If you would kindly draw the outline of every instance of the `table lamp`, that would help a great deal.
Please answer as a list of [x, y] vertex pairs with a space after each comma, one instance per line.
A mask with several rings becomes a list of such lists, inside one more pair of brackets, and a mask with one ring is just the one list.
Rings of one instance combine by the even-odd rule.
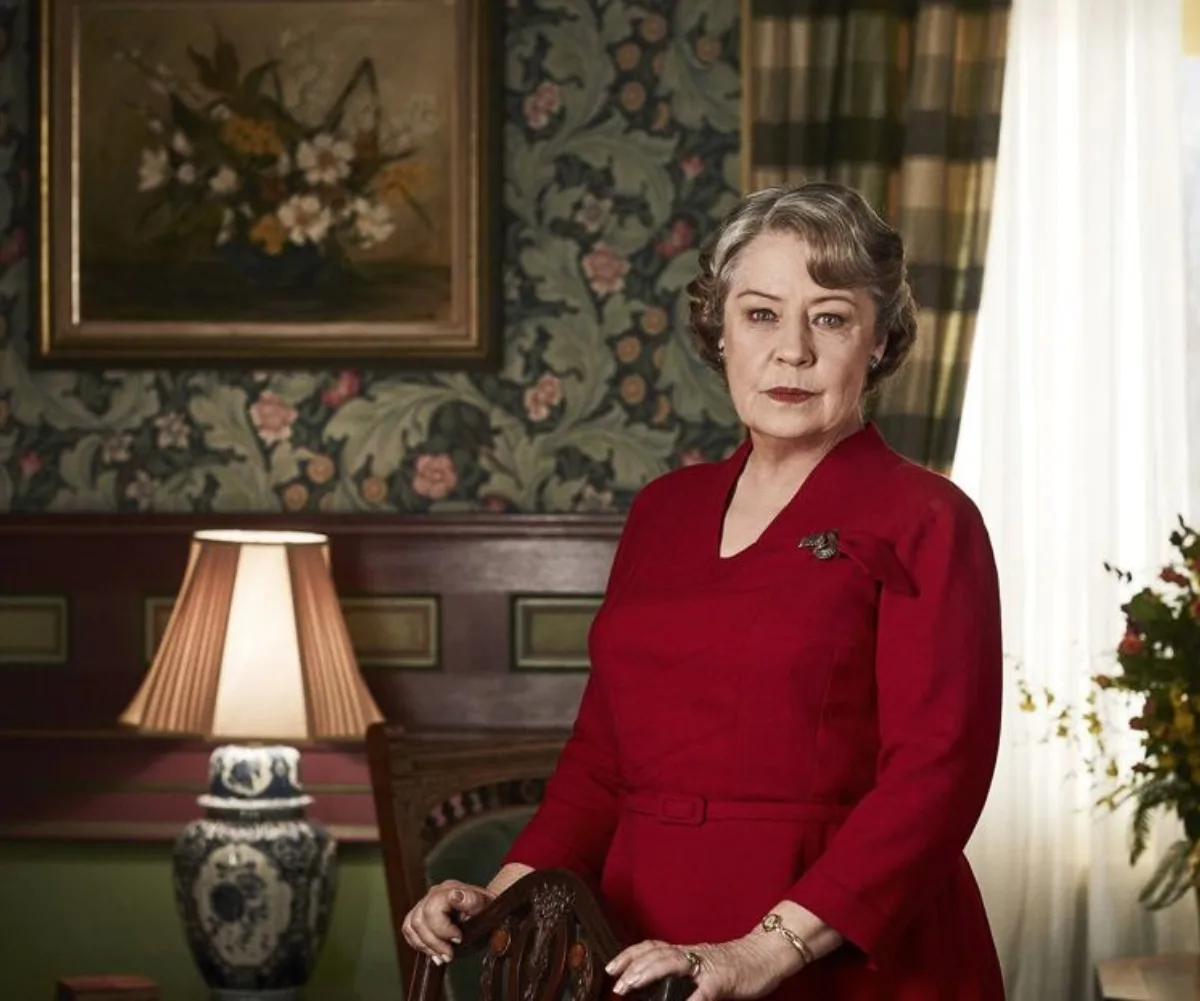
[[328, 538], [322, 534], [279, 531], [203, 531], [194, 533], [183, 582], [149, 672], [120, 721], [142, 732], [194, 736], [224, 742], [210, 756], [208, 793], [198, 799], [207, 816], [188, 825], [176, 841], [173, 857], [174, 890], [190, 949], [215, 1001], [297, 1001], [314, 966], [328, 927], [336, 885], [336, 845], [326, 828], [304, 816], [310, 800], [301, 787], [298, 750], [279, 742], [329, 738], [362, 738], [368, 725], [382, 718], [361, 676], [329, 571]]

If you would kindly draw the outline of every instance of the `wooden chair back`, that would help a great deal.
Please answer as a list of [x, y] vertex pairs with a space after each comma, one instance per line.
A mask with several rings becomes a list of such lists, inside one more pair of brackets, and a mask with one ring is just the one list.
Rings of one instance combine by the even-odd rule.
[[401, 931], [402, 919], [428, 890], [427, 863], [430, 853], [466, 823], [475, 823], [513, 808], [536, 806], [568, 735], [564, 732], [537, 732], [491, 731], [410, 733], [397, 724], [378, 723], [368, 729], [366, 744], [392, 924], [402, 982], [407, 983], [413, 978], [417, 956], [404, 940]]
[[[598, 1001], [613, 985], [603, 968], [623, 947], [614, 926], [587, 885], [575, 875], [563, 870], [539, 870], [518, 880], [477, 916], [463, 923], [463, 940], [458, 952], [483, 951], [480, 1001]], [[422, 954], [417, 961], [405, 1001], [442, 1001], [446, 969]], [[696, 986], [689, 977], [666, 978], [628, 996], [639, 1001], [686, 1001]]]

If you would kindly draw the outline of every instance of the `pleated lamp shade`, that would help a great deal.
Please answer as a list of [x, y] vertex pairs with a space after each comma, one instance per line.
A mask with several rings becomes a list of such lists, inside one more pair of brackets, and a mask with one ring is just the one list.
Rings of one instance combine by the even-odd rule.
[[383, 718], [360, 673], [329, 570], [328, 538], [316, 533], [265, 531], [202, 531], [193, 535], [186, 573], [163, 637], [145, 681], [120, 719], [144, 732], [185, 734], [223, 740], [291, 740], [362, 737], [368, 725]]

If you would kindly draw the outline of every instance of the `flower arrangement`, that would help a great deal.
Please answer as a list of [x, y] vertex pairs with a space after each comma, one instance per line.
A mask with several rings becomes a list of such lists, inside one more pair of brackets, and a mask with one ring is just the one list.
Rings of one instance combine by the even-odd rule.
[[[1055, 736], [1073, 741], [1088, 740], [1095, 751], [1085, 759], [1090, 773], [1100, 774], [1109, 785], [1098, 803], [1112, 810], [1133, 803], [1130, 862], [1135, 864], [1147, 848], [1151, 820], [1157, 810], [1173, 811], [1183, 823], [1185, 836], [1169, 847], [1140, 893], [1139, 899], [1149, 910], [1166, 907], [1200, 885], [1200, 599], [1200, 536], [1180, 518], [1178, 529], [1170, 534], [1170, 543], [1178, 555], [1159, 571], [1157, 585], [1141, 587], [1122, 607], [1126, 626], [1115, 651], [1117, 671], [1093, 676], [1085, 711], [1057, 708], [1053, 693], [1046, 691], [1039, 698], [1022, 682], [1022, 710], [1048, 713], [1053, 720]], [[1104, 738], [1108, 725], [1100, 710], [1112, 704], [1124, 709], [1118, 728], [1140, 734], [1139, 760], [1123, 769]], [[1133, 582], [1132, 574], [1105, 563], [1105, 569], [1127, 586]]]
[[218, 32], [211, 54], [188, 49], [196, 80], [184, 81], [162, 65], [152, 65], [136, 50], [118, 50], [116, 59], [133, 65], [165, 101], [165, 108], [139, 105], [152, 141], [142, 150], [136, 185], [147, 201], [138, 221], [139, 233], [158, 239], [199, 238], [248, 278], [286, 284], [309, 278], [332, 261], [348, 269], [347, 248], [372, 248], [390, 238], [405, 207], [427, 228], [433, 225], [419, 195], [428, 175], [421, 144], [438, 126], [431, 98], [411, 97], [402, 120], [385, 120], [373, 61], [364, 58], [339, 92], [315, 110], [311, 98], [314, 82], [330, 77], [284, 56], [259, 63], [244, 72], [237, 49]]

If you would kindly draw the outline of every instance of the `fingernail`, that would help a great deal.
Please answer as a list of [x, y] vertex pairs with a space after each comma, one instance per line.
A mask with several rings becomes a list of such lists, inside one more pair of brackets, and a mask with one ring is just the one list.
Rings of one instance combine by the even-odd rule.
[[614, 973], [616, 966], [615, 961], [611, 961], [605, 968], [605, 972], [609, 974]]
[[433, 964], [440, 966], [442, 965], [442, 958], [436, 954], [431, 957]]
[[455, 938], [451, 938], [451, 942], [456, 945], [461, 945], [462, 939], [458, 937], [453, 937]]
[[626, 992], [627, 986], [624, 981], [618, 981], [613, 988], [613, 993], [620, 995], [622, 995]]

